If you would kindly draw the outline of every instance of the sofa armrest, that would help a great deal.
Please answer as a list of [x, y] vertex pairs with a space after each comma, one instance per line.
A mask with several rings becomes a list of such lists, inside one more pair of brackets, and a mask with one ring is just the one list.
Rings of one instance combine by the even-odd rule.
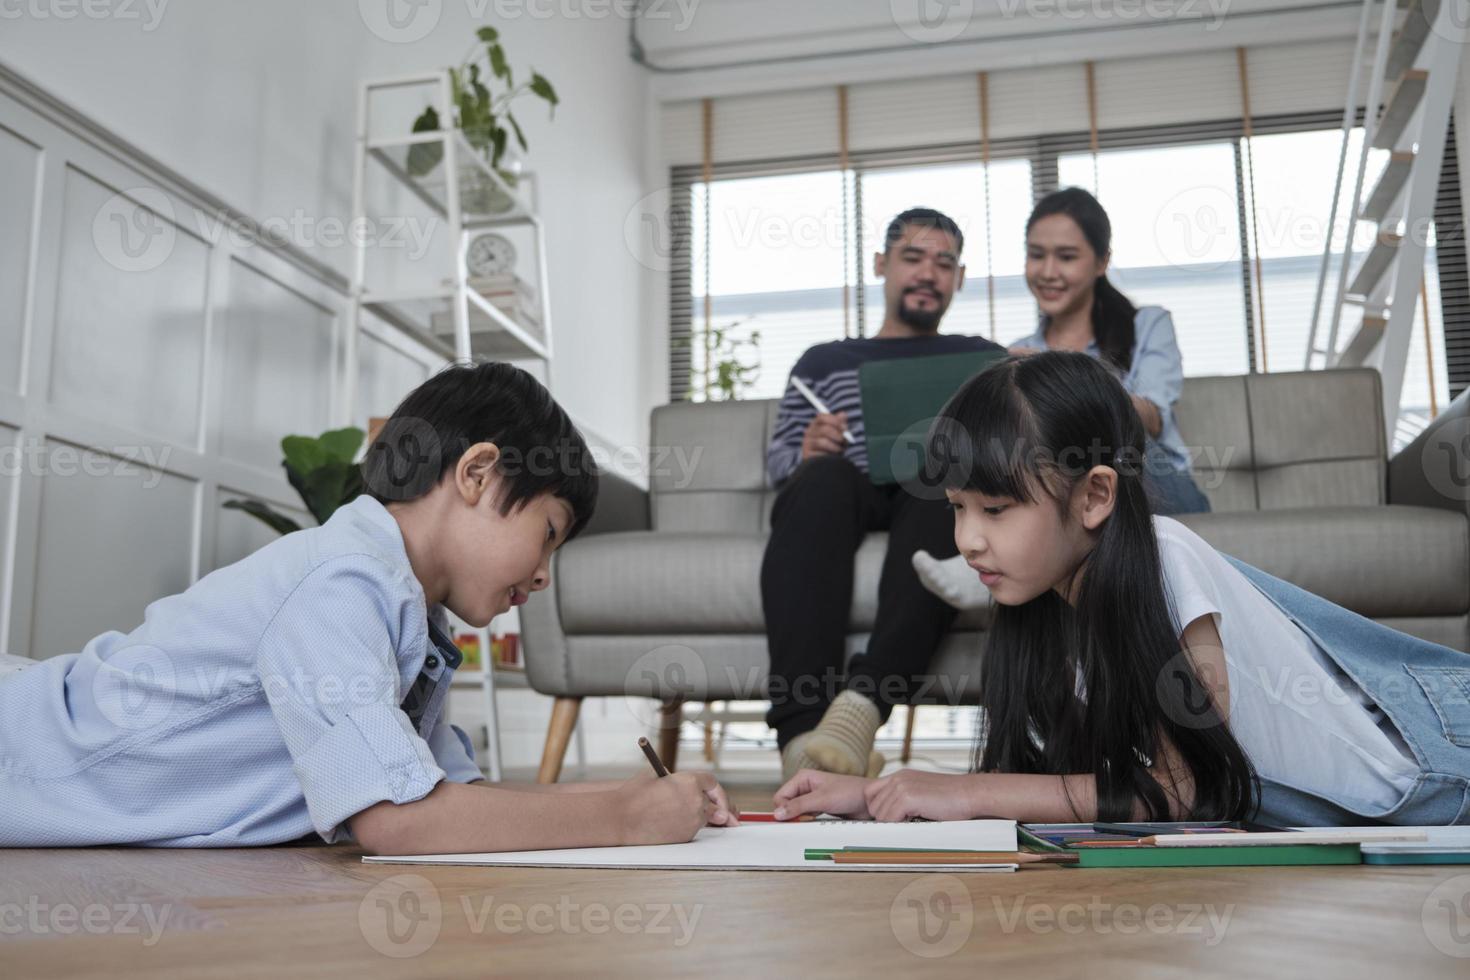
[[596, 534], [651, 529], [650, 493], [619, 474], [605, 471], [600, 474], [597, 507], [583, 534]]
[[1388, 503], [1452, 510], [1470, 517], [1470, 388], [1458, 397], [1411, 443], [1389, 461], [1388, 482]]

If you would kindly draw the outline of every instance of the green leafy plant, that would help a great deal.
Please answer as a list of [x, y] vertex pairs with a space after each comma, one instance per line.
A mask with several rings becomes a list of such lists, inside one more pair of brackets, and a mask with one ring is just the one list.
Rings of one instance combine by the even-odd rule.
[[736, 320], [722, 327], [712, 326], [700, 332], [700, 342], [705, 355], [705, 367], [692, 378], [689, 397], [707, 401], [736, 401], [751, 388], [760, 377], [760, 332], [752, 329], [744, 339], [733, 334], [744, 322]]
[[[500, 167], [512, 135], [523, 152], [529, 150], [525, 134], [511, 110], [511, 104], [528, 93], [547, 102], [552, 119], [560, 100], [551, 82], [532, 69], [529, 79], [517, 84], [496, 28], [485, 26], [476, 31], [477, 40], [459, 66], [450, 69], [451, 97], [455, 114], [453, 125], [462, 130], [469, 144], [483, 154], [508, 185], [515, 186], [517, 175]], [[442, 142], [430, 142], [412, 145], [406, 163], [408, 173], [415, 178], [425, 176], [438, 166], [443, 156]], [[441, 121], [436, 107], [428, 106], [413, 122], [412, 131], [416, 133], [441, 130]], [[491, 93], [490, 84], [497, 84], [504, 89], [498, 94]]]
[[[338, 508], [360, 495], [364, 488], [360, 467], [354, 461], [364, 441], [364, 431], [350, 427], [326, 432], [318, 437], [295, 435], [285, 437], [281, 444], [284, 457], [282, 464], [290, 483], [300, 496], [307, 510], [319, 524], [324, 524]], [[298, 522], [257, 500], [229, 500], [222, 506], [249, 513], [282, 535], [302, 528]]]

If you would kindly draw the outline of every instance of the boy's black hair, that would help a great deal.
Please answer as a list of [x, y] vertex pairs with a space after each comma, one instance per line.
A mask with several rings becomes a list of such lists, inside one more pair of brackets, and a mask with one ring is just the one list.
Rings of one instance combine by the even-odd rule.
[[957, 223], [947, 215], [935, 209], [924, 207], [916, 207], [904, 211], [893, 218], [886, 230], [884, 241], [884, 254], [903, 238], [905, 227], [911, 225], [932, 228], [954, 237], [956, 256], [963, 252], [964, 236]]
[[499, 504], [502, 515], [546, 492], [568, 502], [574, 516], [566, 540], [576, 536], [593, 516], [600, 477], [583, 437], [544, 386], [526, 371], [504, 362], [456, 363], [435, 374], [403, 399], [370, 446], [361, 467], [367, 492], [381, 503], [410, 501], [429, 493], [458, 462], [470, 446], [480, 442], [493, 442], [502, 453], [494, 468], [503, 481]]

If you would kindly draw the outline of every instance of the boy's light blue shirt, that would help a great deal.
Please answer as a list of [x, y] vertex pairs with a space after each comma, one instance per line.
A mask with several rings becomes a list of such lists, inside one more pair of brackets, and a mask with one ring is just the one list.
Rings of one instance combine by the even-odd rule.
[[[366, 495], [343, 507], [324, 526], [294, 533], [146, 608], [144, 623], [128, 635], [110, 631], [90, 641], [81, 653], [62, 655], [0, 678], [0, 846], [148, 845], [153, 846], [241, 846], [286, 842], [315, 832], [330, 843], [350, 838], [347, 818], [382, 800], [403, 804], [423, 798], [442, 779], [465, 783], [482, 778], [465, 735], [440, 719], [454, 667], [430, 640], [425, 596], [411, 568], [397, 523], [382, 505]], [[417, 728], [400, 706], [422, 670], [434, 684]]]
[[[1135, 339], [1130, 370], [1119, 379], [1129, 393], [1146, 398], [1158, 408], [1162, 422], [1161, 432], [1154, 440], [1177, 471], [1188, 473], [1191, 469], [1191, 459], [1174, 418], [1173, 407], [1181, 394], [1183, 378], [1182, 361], [1171, 316], [1165, 308], [1154, 306], [1138, 308], [1135, 318]], [[1010, 345], [1047, 350], [1043, 325], [1032, 334]], [[1094, 339], [1085, 352], [1094, 357], [1101, 357], [1100, 349]]]

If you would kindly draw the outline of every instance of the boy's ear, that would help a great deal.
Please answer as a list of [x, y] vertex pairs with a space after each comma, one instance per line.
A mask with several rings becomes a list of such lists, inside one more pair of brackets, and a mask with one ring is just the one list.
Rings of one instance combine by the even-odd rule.
[[886, 259], [887, 257], [885, 252], [875, 252], [873, 262], [874, 275], [876, 279], [882, 279], [886, 278]]
[[1087, 531], [1096, 531], [1113, 511], [1116, 501], [1118, 473], [1112, 467], [1099, 465], [1093, 467], [1083, 478], [1074, 495], [1074, 503], [1079, 521]]
[[496, 483], [495, 466], [501, 455], [499, 448], [493, 442], [480, 442], [470, 446], [456, 464], [453, 475], [455, 489], [465, 502], [472, 506], [477, 505], [485, 493], [493, 492]]

